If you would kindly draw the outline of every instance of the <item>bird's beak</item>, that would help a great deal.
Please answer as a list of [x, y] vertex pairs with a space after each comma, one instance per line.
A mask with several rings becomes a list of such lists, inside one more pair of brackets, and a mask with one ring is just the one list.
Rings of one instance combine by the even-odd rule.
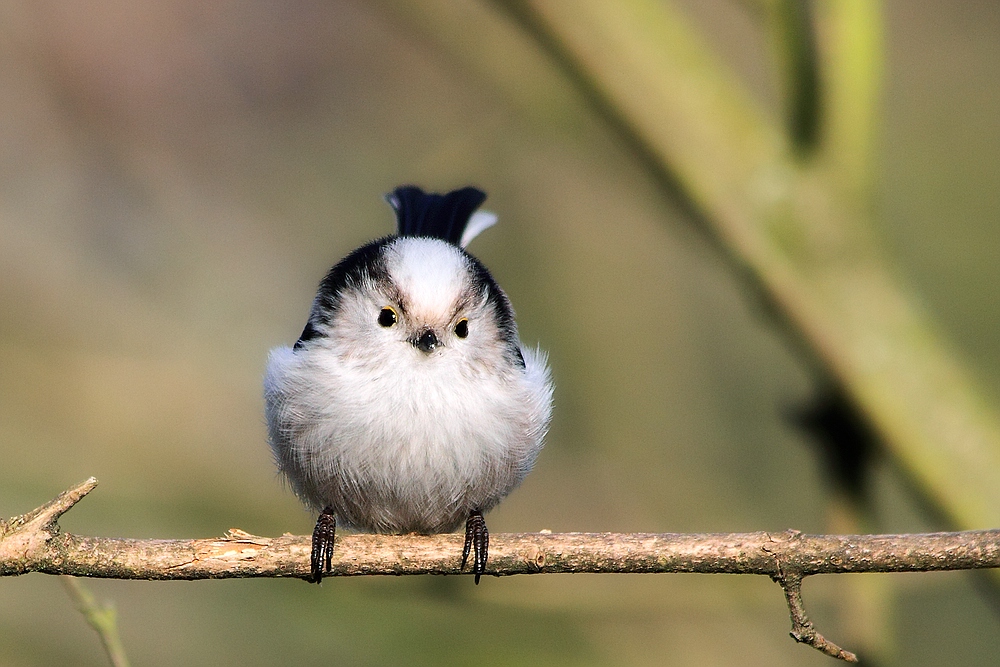
[[428, 354], [441, 344], [435, 333], [430, 329], [426, 329], [417, 336], [411, 339], [410, 342], [417, 348], [423, 352]]

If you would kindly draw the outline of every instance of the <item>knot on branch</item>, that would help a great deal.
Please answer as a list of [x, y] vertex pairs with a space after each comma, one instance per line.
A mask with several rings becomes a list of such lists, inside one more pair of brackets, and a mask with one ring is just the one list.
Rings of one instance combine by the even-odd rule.
[[786, 576], [786, 572], [798, 572], [800, 579], [802, 575], [800, 568], [791, 566], [787, 555], [790, 549], [793, 553], [802, 538], [802, 532], [794, 529], [789, 529], [775, 536], [769, 533], [765, 533], [767, 541], [761, 545], [761, 550], [771, 555], [775, 562], [775, 571], [770, 576], [774, 582], [781, 584]]

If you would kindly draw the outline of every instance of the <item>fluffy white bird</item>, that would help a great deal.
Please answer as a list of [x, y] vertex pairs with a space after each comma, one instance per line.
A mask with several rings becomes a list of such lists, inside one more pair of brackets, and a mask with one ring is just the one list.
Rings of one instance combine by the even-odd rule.
[[277, 464], [297, 495], [320, 513], [313, 536], [311, 565], [313, 582], [330, 571], [337, 522], [362, 531], [385, 533], [447, 533], [467, 523], [461, 568], [472, 550], [476, 584], [487, 567], [489, 536], [483, 516], [524, 479], [541, 449], [551, 416], [552, 386], [544, 353], [521, 345], [510, 302], [483, 264], [463, 249], [477, 234], [497, 221], [495, 215], [476, 211], [487, 195], [471, 186], [441, 195], [404, 185], [385, 197], [397, 215], [397, 234], [369, 242], [337, 263], [321, 282], [304, 330], [294, 346], [273, 349], [268, 360], [264, 391], [269, 440]]

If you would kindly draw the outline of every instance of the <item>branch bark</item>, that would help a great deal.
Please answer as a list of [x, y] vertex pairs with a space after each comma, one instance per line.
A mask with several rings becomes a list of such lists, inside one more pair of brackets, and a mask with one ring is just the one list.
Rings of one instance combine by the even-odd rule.
[[[908, 572], [1000, 568], [1000, 530], [898, 535], [808, 535], [792, 530], [779, 533], [760, 532], [713, 534], [520, 533], [492, 534], [487, 574], [497, 576], [549, 573], [711, 573], [768, 575], [784, 589], [793, 624], [792, 637], [830, 655], [851, 661], [855, 657], [822, 637], [805, 615], [800, 593], [801, 579], [811, 575], [855, 572]], [[234, 528], [219, 538], [175, 540], [90, 537], [61, 532], [57, 519], [97, 485], [93, 477], [37, 509], [0, 524], [0, 577], [35, 573], [123, 579], [180, 580], [263, 577], [307, 578], [310, 574], [310, 536], [259, 537]], [[458, 574], [464, 537], [457, 534], [431, 535], [378, 535], [356, 534], [337, 537], [330, 576]]]

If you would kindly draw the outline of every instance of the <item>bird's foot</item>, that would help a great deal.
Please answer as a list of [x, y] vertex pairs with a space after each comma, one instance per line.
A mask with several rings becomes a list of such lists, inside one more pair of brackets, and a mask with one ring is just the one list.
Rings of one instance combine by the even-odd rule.
[[336, 520], [333, 508], [328, 506], [323, 509], [318, 518], [312, 537], [311, 566], [311, 574], [309, 581], [313, 583], [320, 583], [325, 573], [330, 573], [332, 566], [332, 556], [335, 542]]
[[466, 524], [465, 540], [460, 569], [464, 569], [471, 549], [473, 553], [473, 565], [472, 570], [475, 576], [475, 583], [479, 585], [480, 577], [485, 571], [488, 558], [489, 534], [485, 521], [480, 511], [474, 510], [470, 514]]

